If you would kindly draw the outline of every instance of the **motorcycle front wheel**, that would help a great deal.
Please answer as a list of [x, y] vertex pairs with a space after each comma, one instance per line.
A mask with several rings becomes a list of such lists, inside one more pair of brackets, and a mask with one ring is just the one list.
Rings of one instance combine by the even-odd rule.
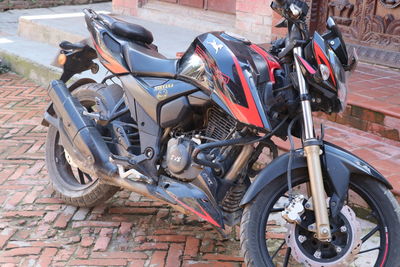
[[[343, 225], [332, 229], [332, 241], [323, 243], [316, 239], [314, 234], [299, 226], [289, 224], [282, 218], [281, 213], [288, 202], [288, 192], [286, 175], [275, 180], [259, 193], [253, 201], [245, 207], [241, 222], [241, 249], [247, 266], [258, 267], [289, 266], [293, 267], [302, 266], [320, 267], [339, 266], [376, 266], [380, 267], [387, 266], [400, 266], [400, 211], [398, 203], [388, 188], [379, 182], [369, 177], [352, 176], [350, 183], [350, 187], [345, 205], [349, 215], [343, 215], [341, 220]], [[310, 197], [309, 192], [307, 171], [293, 172], [293, 193], [305, 195], [306, 199]], [[313, 220], [313, 211], [303, 214], [303, 219]], [[350, 217], [354, 217], [353, 221]]]

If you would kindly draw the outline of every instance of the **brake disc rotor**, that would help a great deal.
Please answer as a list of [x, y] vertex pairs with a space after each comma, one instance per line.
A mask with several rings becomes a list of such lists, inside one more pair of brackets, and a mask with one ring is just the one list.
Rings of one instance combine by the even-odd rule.
[[343, 206], [340, 216], [341, 226], [337, 231], [332, 231], [332, 238], [331, 242], [322, 242], [317, 239], [314, 232], [311, 232], [302, 228], [296, 224], [288, 224], [288, 230], [286, 237], [286, 242], [292, 250], [292, 257], [298, 262], [310, 267], [342, 267], [349, 266], [354, 260], [361, 248], [362, 243], [361, 238], [361, 225], [357, 220], [354, 211], [348, 206]]

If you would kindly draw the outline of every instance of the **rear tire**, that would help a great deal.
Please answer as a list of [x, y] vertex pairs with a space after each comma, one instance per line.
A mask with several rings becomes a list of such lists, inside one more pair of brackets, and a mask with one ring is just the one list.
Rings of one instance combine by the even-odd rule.
[[[117, 187], [102, 183], [100, 179], [96, 179], [87, 184], [80, 184], [75, 176], [71, 166], [66, 159], [65, 152], [62, 155], [62, 145], [60, 148], [58, 130], [54, 127], [50, 125], [48, 130], [46, 142], [46, 163], [52, 187], [56, 193], [56, 196], [61, 199], [67, 204], [80, 207], [93, 207], [106, 201], [119, 191], [119, 187]], [[107, 90], [104, 84], [91, 83], [80, 86], [71, 93], [75, 97], [86, 107], [95, 105], [96, 98], [100, 99], [108, 110], [111, 110], [122, 97], [122, 93], [114, 90]], [[84, 178], [89, 176], [83, 173]]]
[[[266, 249], [265, 227], [261, 227], [265, 224], [269, 217], [269, 209], [274, 205], [278, 194], [287, 188], [286, 177], [281, 177], [275, 180], [259, 193], [253, 201], [245, 207], [242, 217], [240, 231], [241, 250], [245, 260], [246, 266], [257, 267], [262, 267], [266, 266], [270, 267], [282, 265], [276, 265], [272, 262], [270, 254]], [[369, 177], [352, 177], [351, 182], [352, 190], [356, 190], [362, 192], [366, 192], [369, 198], [370, 203], [373, 203], [381, 219], [382, 228], [387, 230], [379, 235], [387, 235], [388, 239], [384, 237], [384, 241], [374, 266], [382, 267], [385, 266], [399, 266], [400, 258], [400, 209], [398, 203], [389, 189], [379, 182]], [[292, 179], [294, 185], [308, 179], [306, 175], [299, 175]]]

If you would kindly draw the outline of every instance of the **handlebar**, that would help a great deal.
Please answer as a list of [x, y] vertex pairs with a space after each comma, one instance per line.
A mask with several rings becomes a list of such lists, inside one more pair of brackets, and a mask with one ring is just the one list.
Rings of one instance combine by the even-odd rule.
[[98, 14], [91, 9], [89, 9], [85, 8], [84, 10], [83, 8], [83, 14], [84, 12], [85, 16], [91, 19], [96, 19], [98, 18]]
[[271, 4], [271, 8], [276, 12], [282, 16], [287, 19], [298, 20], [304, 20], [308, 12], [309, 7], [308, 6], [303, 0], [274, 0]]

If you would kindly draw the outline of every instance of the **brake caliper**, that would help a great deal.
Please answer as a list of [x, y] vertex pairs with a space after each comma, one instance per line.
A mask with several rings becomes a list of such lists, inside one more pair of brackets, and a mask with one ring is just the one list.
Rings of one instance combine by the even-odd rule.
[[301, 215], [304, 213], [305, 209], [303, 205], [304, 200], [304, 196], [302, 195], [296, 195], [290, 202], [282, 212], [281, 214], [282, 216], [287, 222], [292, 223], [300, 224], [301, 222]]

